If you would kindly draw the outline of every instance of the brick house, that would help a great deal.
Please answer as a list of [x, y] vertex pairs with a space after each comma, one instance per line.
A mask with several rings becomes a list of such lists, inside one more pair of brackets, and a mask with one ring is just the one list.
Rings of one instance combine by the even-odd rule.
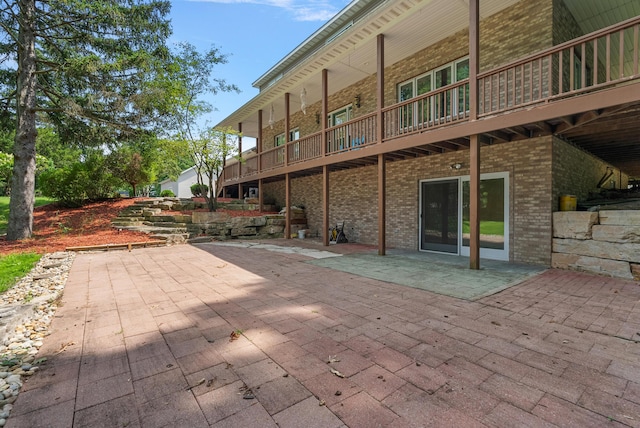
[[269, 198], [281, 206], [305, 205], [310, 230], [328, 242], [327, 229], [338, 220], [345, 220], [350, 241], [377, 245], [380, 255], [389, 247], [469, 255], [471, 268], [477, 268], [482, 257], [550, 266], [552, 249], [552, 217], [561, 195], [570, 194], [581, 200], [597, 189], [604, 175], [610, 176], [604, 186], [626, 189], [630, 178], [640, 178], [640, 94], [639, 51], [640, 1], [605, 2], [598, 0], [479, 0], [457, 1], [355, 0], [253, 83], [261, 93], [221, 122], [257, 139], [256, 155], [226, 168], [219, 184], [230, 193], [243, 195], [243, 187], [258, 187], [260, 199]]

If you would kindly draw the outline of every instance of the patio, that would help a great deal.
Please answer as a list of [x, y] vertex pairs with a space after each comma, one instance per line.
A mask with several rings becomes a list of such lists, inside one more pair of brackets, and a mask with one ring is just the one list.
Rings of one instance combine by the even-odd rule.
[[[371, 257], [371, 248], [351, 244], [323, 247], [310, 242], [274, 240], [272, 249], [212, 244], [79, 254], [74, 262], [60, 307], [39, 355], [48, 358], [41, 371], [25, 384], [8, 421], [10, 427], [180, 426], [199, 427], [272, 427], [551, 426], [640, 426], [640, 344], [640, 290], [637, 283], [565, 271], [521, 272], [525, 281], [485, 297], [466, 300], [345, 271], [358, 260], [365, 270], [378, 261]], [[402, 263], [396, 277], [423, 275], [412, 254], [390, 254], [383, 263]], [[436, 261], [439, 271], [464, 272]], [[328, 258], [315, 257], [326, 250], [345, 255]], [[479, 275], [494, 275], [488, 265]], [[424, 282], [438, 282], [437, 275]]]

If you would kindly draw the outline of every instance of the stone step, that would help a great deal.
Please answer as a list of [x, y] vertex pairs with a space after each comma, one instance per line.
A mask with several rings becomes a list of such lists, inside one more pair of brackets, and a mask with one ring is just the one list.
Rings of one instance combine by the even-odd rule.
[[159, 228], [176, 228], [185, 229], [187, 228], [189, 224], [185, 223], [163, 222], [159, 222], [145, 221], [142, 223], [146, 226], [149, 226]]
[[186, 243], [189, 238], [189, 234], [185, 233], [167, 233], [165, 234], [158, 234], [150, 235], [151, 239], [165, 240], [169, 244], [179, 244]]
[[117, 217], [111, 220], [112, 225], [113, 224], [130, 223], [141, 223], [146, 220], [145, 219], [144, 217]]

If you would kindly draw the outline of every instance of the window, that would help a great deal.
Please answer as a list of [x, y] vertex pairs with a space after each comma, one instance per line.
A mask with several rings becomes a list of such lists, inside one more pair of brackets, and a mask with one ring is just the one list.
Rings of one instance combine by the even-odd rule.
[[339, 126], [352, 119], [352, 106], [348, 105], [329, 113], [327, 119], [329, 128], [336, 127], [336, 128], [329, 131], [328, 138], [328, 148], [327, 150], [329, 153], [348, 149], [349, 145], [348, 138], [348, 131], [346, 126]]
[[[274, 141], [274, 147], [283, 146], [286, 142], [284, 133], [281, 134], [277, 135], [276, 134]], [[289, 131], [289, 141], [294, 141], [300, 138], [299, 128], [295, 128]]]
[[352, 106], [348, 105], [332, 112], [328, 116], [328, 126], [331, 127], [339, 125], [351, 120], [352, 116]]
[[[274, 147], [284, 146], [286, 142], [285, 137], [285, 133], [274, 136]], [[290, 142], [298, 140], [300, 137], [299, 128], [294, 128], [289, 131], [289, 140]], [[279, 150], [277, 155], [277, 159], [278, 163], [284, 162], [285, 148]], [[299, 154], [299, 146], [297, 143], [294, 147], [294, 151], [293, 156], [298, 158]]]
[[[421, 100], [407, 105], [402, 109], [400, 119], [402, 123], [402, 127], [407, 128], [412, 126], [426, 124], [445, 119], [453, 115], [461, 114], [469, 110], [469, 89], [467, 84], [463, 90], [458, 90], [443, 92], [434, 97]], [[402, 102], [468, 78], [469, 74], [469, 58], [464, 58], [450, 63], [407, 81], [398, 84], [398, 101]]]

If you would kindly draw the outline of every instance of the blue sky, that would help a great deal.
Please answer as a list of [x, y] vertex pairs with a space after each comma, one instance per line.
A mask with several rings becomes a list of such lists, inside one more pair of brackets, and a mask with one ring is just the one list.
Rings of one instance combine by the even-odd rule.
[[228, 63], [214, 70], [214, 75], [238, 86], [243, 91], [239, 94], [220, 94], [207, 99], [217, 110], [206, 118], [211, 125], [216, 124], [259, 93], [251, 84], [276, 63], [318, 29], [349, 3], [349, 0], [314, 0], [310, 1], [294, 0], [171, 0], [172, 6], [171, 16], [173, 31], [171, 42], [187, 41], [194, 45], [201, 52], [214, 45], [223, 53], [228, 54]]

